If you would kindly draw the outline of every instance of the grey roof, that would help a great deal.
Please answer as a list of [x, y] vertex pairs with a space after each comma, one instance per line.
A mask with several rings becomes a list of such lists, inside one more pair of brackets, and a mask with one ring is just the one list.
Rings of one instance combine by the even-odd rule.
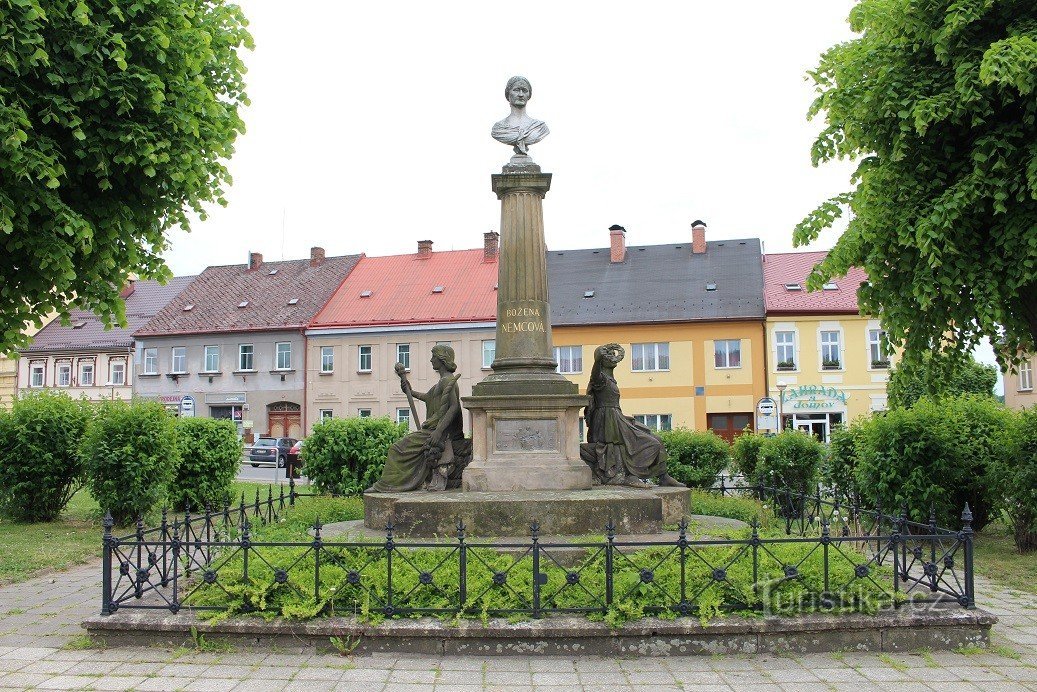
[[164, 287], [153, 280], [135, 281], [133, 293], [126, 297], [125, 303], [127, 326], [113, 328], [106, 331], [100, 319], [91, 312], [80, 310], [71, 311], [70, 326], [63, 326], [60, 320], [53, 321], [36, 334], [31, 345], [20, 352], [25, 353], [37, 353], [55, 351], [93, 352], [117, 349], [129, 349], [133, 344], [133, 333], [145, 324], [193, 281], [194, 275], [172, 278]]
[[[628, 247], [625, 262], [611, 263], [609, 249], [549, 251], [547, 258], [553, 325], [580, 325], [622, 323], [648, 323], [704, 320], [765, 319], [763, 272], [759, 238], [708, 241], [706, 253], [693, 254], [691, 243]], [[716, 290], [707, 291], [707, 283], [716, 283]], [[584, 298], [587, 291], [594, 291], [593, 297]]]

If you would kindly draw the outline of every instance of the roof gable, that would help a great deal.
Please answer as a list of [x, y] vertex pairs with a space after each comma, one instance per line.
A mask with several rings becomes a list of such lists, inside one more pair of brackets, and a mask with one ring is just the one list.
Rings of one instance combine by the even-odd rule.
[[[858, 314], [857, 288], [867, 280], [867, 275], [862, 269], [852, 268], [845, 277], [833, 279], [834, 290], [807, 291], [806, 281], [814, 266], [826, 257], [827, 251], [767, 254], [763, 264], [765, 287], [764, 295], [767, 313], [813, 313]], [[803, 290], [787, 290], [786, 284], [798, 284]]]

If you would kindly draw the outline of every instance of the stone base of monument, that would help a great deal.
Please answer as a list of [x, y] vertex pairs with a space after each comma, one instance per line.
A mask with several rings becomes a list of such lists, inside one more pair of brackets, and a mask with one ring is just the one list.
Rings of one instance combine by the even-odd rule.
[[[582, 408], [587, 405], [587, 397], [574, 394], [547, 394], [541, 393], [466, 397], [463, 401], [471, 416], [473, 458], [461, 477], [464, 491], [482, 491], [585, 490], [592, 487], [592, 474], [589, 466], [580, 459], [578, 423]], [[486, 382], [475, 385], [478, 391], [485, 389]], [[570, 389], [575, 390], [575, 385], [566, 381]]]
[[533, 521], [538, 521], [542, 535], [604, 535], [606, 523], [611, 519], [618, 535], [657, 534], [667, 525], [674, 525], [690, 512], [690, 491], [685, 488], [656, 487], [648, 489], [617, 487], [598, 487], [590, 490], [574, 491], [440, 492], [370, 493], [364, 494], [365, 526], [374, 530], [384, 530], [388, 521], [392, 519], [395, 534], [404, 537], [454, 536], [459, 521], [463, 521], [468, 534], [474, 536], [526, 536]]

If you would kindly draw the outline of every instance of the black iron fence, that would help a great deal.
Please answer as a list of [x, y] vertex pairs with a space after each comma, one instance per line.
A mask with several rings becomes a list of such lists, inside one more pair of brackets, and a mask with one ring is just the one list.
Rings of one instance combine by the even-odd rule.
[[140, 520], [132, 533], [116, 536], [109, 516], [104, 521], [102, 615], [124, 608], [280, 613], [301, 616], [332, 612], [356, 612], [384, 618], [425, 614], [457, 616], [543, 616], [550, 613], [707, 615], [724, 610], [794, 611], [843, 608], [868, 609], [907, 602], [951, 603], [974, 608], [972, 516], [966, 505], [959, 531], [938, 527], [931, 513], [929, 523], [910, 522], [905, 508], [895, 515], [838, 500], [840, 494], [793, 492], [787, 489], [739, 484], [737, 479], [721, 478], [711, 490], [724, 495], [735, 493], [758, 498], [774, 517], [765, 528], [755, 522], [738, 537], [716, 538], [692, 536], [687, 521], [655, 540], [628, 540], [616, 534], [611, 518], [606, 519], [602, 537], [566, 543], [543, 537], [535, 522], [527, 539], [506, 541], [473, 538], [461, 522], [454, 536], [434, 541], [401, 540], [391, 522], [380, 539], [325, 540], [319, 519], [304, 537], [276, 541], [266, 535], [311, 496], [297, 493], [294, 486], [248, 500], [195, 514], [162, 515], [159, 525], [148, 528]]

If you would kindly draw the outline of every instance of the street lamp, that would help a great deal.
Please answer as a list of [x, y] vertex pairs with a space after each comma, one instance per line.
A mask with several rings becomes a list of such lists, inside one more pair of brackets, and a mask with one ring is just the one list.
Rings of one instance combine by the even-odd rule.
[[783, 397], [784, 392], [788, 385], [785, 381], [780, 380], [775, 384], [779, 392], [778, 407], [778, 434], [784, 429], [782, 409]]

